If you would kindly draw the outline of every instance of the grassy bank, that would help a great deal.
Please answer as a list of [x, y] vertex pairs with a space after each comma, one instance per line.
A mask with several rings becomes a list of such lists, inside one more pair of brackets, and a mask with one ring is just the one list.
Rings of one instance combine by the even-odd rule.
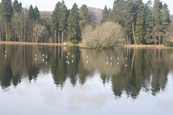
[[[34, 45], [49, 46], [77, 46], [82, 47], [82, 44], [72, 44], [71, 42], [59, 43], [39, 43], [25, 42], [19, 42], [5, 41], [0, 41], [0, 44], [15, 45]], [[131, 48], [136, 49], [134, 48], [139, 49], [173, 49], [173, 47], [166, 47], [163, 45], [122, 45], [122, 47], [127, 48]]]
[[166, 47], [163, 45], [124, 45], [121, 47], [128, 48], [133, 48], [136, 49], [134, 48], [143, 49], [173, 49], [173, 47]]
[[36, 45], [49, 46], [81, 46], [81, 44], [73, 44], [69, 42], [61, 43], [39, 43], [25, 42], [18, 42], [4, 41], [0, 41], [0, 44], [4, 44], [13, 45]]

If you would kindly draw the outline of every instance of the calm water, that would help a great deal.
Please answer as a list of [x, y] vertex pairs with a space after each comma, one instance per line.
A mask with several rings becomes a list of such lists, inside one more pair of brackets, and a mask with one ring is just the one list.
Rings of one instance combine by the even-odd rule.
[[98, 50], [80, 49], [76, 47], [54, 47], [32, 46], [16, 46], [0, 45], [0, 114], [3, 115], [79, 115], [153, 115], [173, 115], [173, 50], [141, 50], [143, 49], [134, 50], [118, 48], [114, 49], [100, 51]]

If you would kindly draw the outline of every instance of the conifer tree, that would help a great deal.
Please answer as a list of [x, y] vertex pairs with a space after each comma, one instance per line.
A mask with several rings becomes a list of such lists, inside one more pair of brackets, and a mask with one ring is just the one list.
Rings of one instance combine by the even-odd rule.
[[29, 18], [32, 22], [33, 21], [35, 20], [35, 16], [33, 6], [31, 5], [29, 9]]
[[82, 7], [80, 9], [80, 27], [82, 31], [86, 26], [87, 25], [91, 23], [90, 16], [88, 9], [86, 5], [82, 5]]
[[168, 29], [170, 22], [170, 15], [168, 7], [166, 3], [164, 4], [163, 5], [161, 15], [161, 20], [163, 28], [163, 29], [164, 35]]
[[108, 12], [108, 21], [111, 21], [112, 19], [112, 11], [109, 7]]
[[40, 18], [40, 13], [37, 7], [37, 5], [34, 9], [34, 18], [35, 20], [39, 20]]
[[23, 17], [22, 14], [22, 4], [17, 1], [19, 0], [15, 0], [13, 3], [13, 15], [11, 21], [11, 25], [10, 23], [11, 27], [11, 35], [13, 35], [12, 40], [18, 41], [18, 40], [22, 38], [23, 39], [22, 35], [20, 34], [24, 31], [22, 31], [23, 24], [21, 18]]
[[11, 0], [2, 0], [1, 5], [1, 14], [4, 24], [3, 22], [3, 26], [5, 26], [5, 29], [3, 31], [5, 32], [5, 36], [2, 37], [4, 37], [6, 41], [11, 39], [11, 37], [10, 39], [11, 29], [10, 25], [11, 26], [10, 24], [13, 13], [12, 3]]
[[115, 0], [113, 6], [113, 12], [112, 10], [113, 15], [112, 18], [113, 22], [117, 23], [121, 25], [123, 28], [123, 19], [122, 21], [123, 17], [123, 12], [122, 12], [124, 8], [124, 5], [125, 1], [123, 0]]
[[57, 37], [58, 39], [59, 27], [59, 21], [60, 17], [59, 13], [61, 4], [59, 1], [56, 5], [51, 18], [51, 33], [53, 37], [54, 35], [54, 41], [55, 43], [58, 42]]
[[22, 10], [22, 4], [20, 3], [16, 0], [13, 2], [13, 10], [14, 12], [18, 12]]
[[129, 0], [127, 1], [123, 4], [123, 5], [126, 10], [125, 9], [125, 13], [124, 18], [125, 16], [123, 23], [124, 21], [124, 25], [122, 22], [122, 27], [124, 28], [125, 36], [126, 34], [127, 42], [125, 43], [130, 44], [134, 43], [136, 44], [135, 30], [136, 18], [136, 6], [133, 1]]
[[64, 0], [61, 1], [63, 2], [59, 2], [57, 3], [52, 15], [51, 22], [51, 32], [54, 37], [54, 41], [57, 42], [64, 42], [64, 32], [68, 31], [67, 30], [67, 25], [68, 11], [66, 6]]
[[63, 44], [64, 40], [64, 32], [66, 32], [67, 28], [67, 24], [68, 12], [67, 8], [65, 4], [64, 0], [62, 0], [61, 4], [60, 13], [59, 15], [61, 15], [59, 21], [59, 30], [61, 33], [61, 41]]
[[142, 1], [143, 0], [137, 0], [136, 5], [136, 12], [137, 14], [136, 19], [135, 34], [136, 40], [138, 44], [144, 44], [145, 42], [144, 35], [145, 37], [145, 24], [144, 19], [145, 15], [144, 10], [144, 5]]
[[108, 21], [108, 14], [109, 16], [108, 11], [106, 4], [102, 13], [102, 17], [101, 21], [102, 23]]
[[10, 21], [13, 14], [12, 4], [11, 0], [2, 0], [1, 7], [2, 17], [3, 15], [4, 20], [9, 22]]
[[154, 14], [153, 12], [154, 16], [154, 22], [153, 33], [154, 43], [155, 45], [159, 42], [160, 45], [162, 32], [161, 21], [161, 16], [162, 2], [161, 4], [160, 0], [155, 0], [154, 3], [154, 12], [153, 10]]
[[70, 41], [76, 40], [80, 41], [81, 39], [81, 32], [79, 24], [80, 19], [79, 18], [79, 9], [76, 3], [75, 2], [71, 10], [70, 11], [68, 19], [68, 29], [69, 33], [68, 36]]
[[152, 32], [154, 24], [153, 14], [152, 5], [151, 7], [152, 3], [151, 0], [149, 0], [145, 5], [145, 15], [146, 13], [145, 18], [145, 37], [144, 37], [146, 44], [151, 44], [153, 41]]

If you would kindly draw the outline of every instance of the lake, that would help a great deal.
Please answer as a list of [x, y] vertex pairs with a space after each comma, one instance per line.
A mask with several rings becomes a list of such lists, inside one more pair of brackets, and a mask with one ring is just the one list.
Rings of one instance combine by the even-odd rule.
[[155, 49], [130, 49], [120, 48], [101, 50], [81, 49], [77, 47], [34, 46], [0, 45], [0, 114], [3, 115], [81, 115], [159, 115], [173, 115], [173, 49], [165, 49], [161, 50]]

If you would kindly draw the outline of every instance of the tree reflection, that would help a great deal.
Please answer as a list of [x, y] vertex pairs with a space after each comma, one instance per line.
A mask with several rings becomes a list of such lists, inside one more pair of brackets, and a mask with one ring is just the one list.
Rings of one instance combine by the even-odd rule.
[[110, 81], [112, 85], [112, 90], [115, 96], [122, 97], [120, 96], [124, 93], [133, 98], [136, 98], [140, 94], [141, 90], [147, 91], [151, 91], [154, 96], [159, 92], [165, 89], [166, 86], [168, 73], [173, 70], [173, 66], [172, 62], [173, 56], [173, 50], [157, 50], [127, 49], [119, 48], [103, 50], [80, 49], [77, 47], [60, 47], [26, 46], [15, 46], [1, 45], [0, 48], [1, 55], [0, 56], [0, 84], [3, 89], [8, 87], [12, 85], [16, 86], [22, 82], [22, 77], [27, 77], [29, 81], [35, 80], [36, 82], [38, 76], [41, 77], [39, 74], [41, 73], [45, 74], [51, 71], [54, 82], [57, 86], [63, 88], [66, 80], [69, 79], [74, 87], [75, 87], [77, 83], [84, 85], [88, 78], [92, 77], [96, 74], [99, 75], [102, 80], [103, 84], [105, 84]]
[[[40, 48], [36, 46], [15, 46], [1, 45], [0, 48], [1, 55], [0, 56], [0, 80], [2, 88], [6, 88], [10, 86], [12, 83], [15, 87], [16, 86], [21, 82], [21, 78], [25, 76], [28, 76], [28, 79], [31, 81], [33, 79], [37, 80], [36, 79], [39, 73], [41, 68], [43, 69], [41, 70], [46, 70], [46, 68], [43, 63], [42, 60], [43, 59], [42, 54], [45, 52], [50, 52], [48, 51], [43, 51], [42, 48]], [[37, 59], [36, 61], [36, 56], [34, 55], [37, 55]]]

